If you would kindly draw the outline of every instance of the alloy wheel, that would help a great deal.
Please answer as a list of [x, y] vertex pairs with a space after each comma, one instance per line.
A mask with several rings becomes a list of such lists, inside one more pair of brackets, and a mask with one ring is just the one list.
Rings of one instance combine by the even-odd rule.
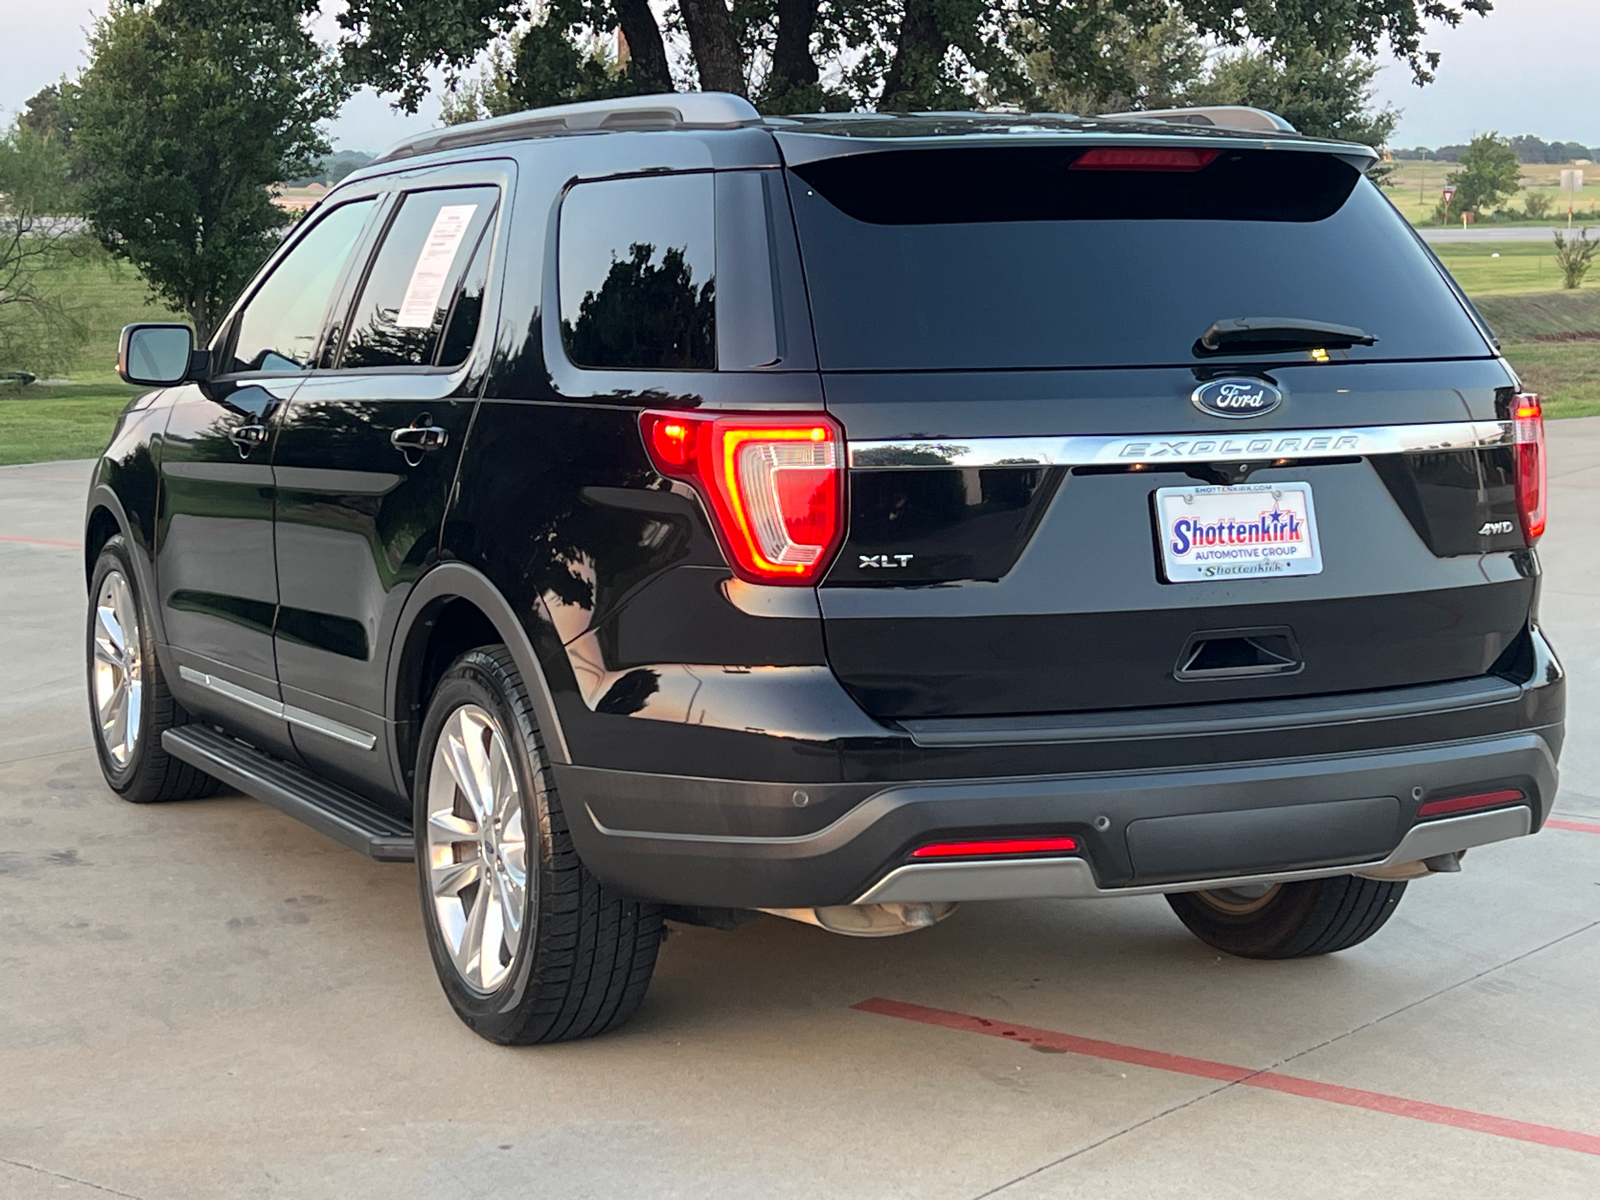
[[1194, 893], [1198, 898], [1216, 910], [1229, 915], [1242, 916], [1259, 911], [1273, 901], [1282, 890], [1282, 883], [1243, 885], [1232, 888], [1207, 890]]
[[493, 716], [477, 705], [466, 703], [449, 715], [435, 744], [427, 786], [426, 867], [434, 917], [456, 970], [469, 988], [483, 995], [495, 990], [510, 973], [517, 954], [524, 922], [532, 918], [528, 881], [525, 817], [517, 776], [504, 736]]
[[111, 570], [104, 577], [96, 600], [93, 639], [93, 690], [98, 733], [105, 751], [117, 769], [125, 768], [135, 755], [140, 734], [143, 700], [141, 640], [137, 608], [129, 584], [120, 571]]

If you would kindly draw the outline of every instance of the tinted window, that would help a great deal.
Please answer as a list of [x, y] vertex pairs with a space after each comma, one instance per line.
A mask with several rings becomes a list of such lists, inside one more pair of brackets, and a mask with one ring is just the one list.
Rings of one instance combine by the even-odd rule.
[[455, 300], [446, 321], [437, 358], [439, 366], [452, 367], [464, 363], [475, 340], [482, 314], [492, 239], [486, 229], [480, 237], [478, 247], [457, 291]]
[[406, 195], [390, 223], [353, 310], [340, 368], [357, 368], [434, 365], [445, 325], [457, 298], [458, 289], [494, 211], [499, 192], [491, 187], [418, 192]]
[[1335, 157], [1298, 152], [1226, 151], [1195, 171], [1074, 169], [1080, 147], [1006, 148], [862, 154], [800, 166], [790, 178], [822, 366], [834, 369], [999, 368], [1194, 364], [1194, 343], [1215, 320], [1239, 317], [1290, 317], [1359, 327], [1380, 339], [1374, 347], [1329, 352], [1354, 359], [1414, 359], [1485, 356], [1490, 351], [1424, 249], [1372, 183]]
[[320, 218], [277, 265], [244, 308], [237, 323], [231, 367], [232, 371], [308, 371], [333, 290], [376, 202], [367, 200], [339, 206]]
[[715, 369], [715, 233], [713, 176], [702, 174], [607, 181], [575, 186], [563, 202], [560, 227], [559, 277], [562, 333], [569, 357], [580, 366], [607, 368]]

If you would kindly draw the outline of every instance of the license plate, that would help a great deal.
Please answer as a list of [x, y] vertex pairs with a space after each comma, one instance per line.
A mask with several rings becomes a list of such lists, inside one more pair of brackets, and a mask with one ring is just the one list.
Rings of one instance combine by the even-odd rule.
[[1165, 578], [1172, 583], [1263, 577], [1285, 577], [1321, 573], [1322, 562], [1310, 484], [1296, 482], [1249, 484], [1231, 487], [1209, 486], [1162, 488], [1155, 492], [1158, 529]]

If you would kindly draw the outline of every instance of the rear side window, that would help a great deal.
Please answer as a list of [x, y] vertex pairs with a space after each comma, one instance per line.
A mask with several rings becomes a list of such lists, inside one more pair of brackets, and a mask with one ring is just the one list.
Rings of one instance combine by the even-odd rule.
[[367, 200], [342, 205], [323, 215], [274, 268], [243, 309], [237, 321], [230, 372], [270, 371], [289, 372], [310, 370], [319, 335], [335, 288], [376, 202]]
[[1380, 339], [1376, 345], [1328, 353], [1353, 359], [1420, 359], [1487, 356], [1490, 349], [1413, 233], [1368, 179], [1334, 156], [1295, 151], [1231, 150], [1202, 152], [1195, 170], [1129, 170], [1108, 155], [1075, 168], [1084, 147], [1046, 146], [894, 151], [823, 160], [794, 169], [790, 181], [822, 366], [829, 369], [1028, 368], [1195, 364], [1195, 342], [1213, 322], [1233, 317], [1286, 317], [1358, 327]]
[[[482, 277], [486, 277], [487, 231], [498, 200], [498, 190], [490, 187], [422, 191], [405, 195], [383, 238], [352, 313], [340, 367], [346, 369], [459, 365], [470, 348], [482, 299]], [[476, 287], [476, 298], [466, 297], [463, 282]], [[451, 362], [439, 352], [447, 344]]]
[[715, 272], [715, 200], [713, 175], [699, 174], [614, 180], [575, 185], [565, 198], [560, 215], [558, 268], [562, 337], [568, 355], [576, 365], [593, 368], [716, 369]]

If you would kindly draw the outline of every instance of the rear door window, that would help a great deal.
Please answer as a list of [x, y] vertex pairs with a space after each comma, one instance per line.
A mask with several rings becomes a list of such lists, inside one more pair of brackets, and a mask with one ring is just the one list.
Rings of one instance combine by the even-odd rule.
[[487, 271], [488, 231], [499, 197], [496, 187], [426, 190], [403, 196], [364, 281], [352, 312], [339, 366], [343, 369], [450, 366], [463, 362], [475, 336]]
[[716, 247], [714, 179], [711, 173], [601, 181], [574, 186], [563, 201], [560, 220], [558, 267], [562, 339], [568, 355], [577, 366], [593, 368], [711, 370], [717, 366], [715, 301]]
[[1195, 343], [1213, 322], [1229, 318], [1284, 317], [1358, 327], [1379, 338], [1375, 346], [1328, 352], [1335, 358], [1404, 360], [1488, 356], [1491, 350], [1414, 234], [1372, 183], [1335, 156], [1299, 151], [1207, 150], [1186, 170], [1128, 169], [1110, 154], [1079, 168], [1080, 145], [892, 151], [821, 160], [793, 169], [790, 182], [822, 366], [829, 369], [1032, 368], [1196, 364]]

